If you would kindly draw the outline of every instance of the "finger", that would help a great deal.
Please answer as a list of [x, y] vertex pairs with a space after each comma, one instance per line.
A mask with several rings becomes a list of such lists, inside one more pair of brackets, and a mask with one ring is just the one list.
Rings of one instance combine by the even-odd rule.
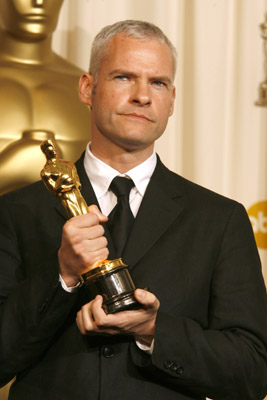
[[85, 228], [99, 224], [99, 220], [98, 216], [94, 213], [89, 213], [87, 214], [79, 215], [71, 218], [65, 223], [64, 228], [65, 226], [67, 230], [71, 230], [77, 228]]
[[89, 228], [84, 228], [72, 229], [72, 231], [68, 231], [64, 230], [62, 237], [63, 240], [67, 241], [67, 244], [73, 246], [78, 246], [82, 248], [85, 247], [92, 245], [92, 247], [95, 247], [95, 242], [99, 241], [99, 245], [97, 247], [99, 248], [108, 246], [107, 245], [107, 240], [104, 235], [103, 236], [104, 231], [103, 227], [101, 225], [97, 225]]
[[98, 295], [97, 295], [95, 299], [92, 301], [91, 308], [92, 318], [94, 319], [95, 323], [100, 329], [105, 327], [106, 325], [107, 327], [108, 320], [107, 315], [104, 310], [102, 306], [103, 304], [103, 300], [102, 296]]
[[159, 308], [160, 304], [159, 300], [158, 300], [154, 294], [146, 290], [140, 289], [136, 289], [134, 293], [136, 300], [141, 304], [147, 307], [152, 308], [156, 310]]
[[104, 229], [102, 225], [97, 224], [89, 227], [88, 228], [86, 227], [82, 229], [77, 230], [76, 236], [80, 238], [80, 240], [89, 240], [96, 239], [102, 237], [104, 237]]
[[93, 213], [93, 214], [97, 215], [98, 218], [100, 222], [105, 222], [109, 219], [102, 213], [101, 212], [97, 206], [93, 204], [88, 207], [89, 213]]
[[102, 296], [98, 295], [92, 302], [91, 308], [92, 316], [92, 317], [99, 332], [109, 334], [117, 334], [120, 329], [120, 319], [118, 315], [112, 314], [106, 314], [102, 306], [103, 306], [103, 300]]
[[77, 314], [76, 318], [76, 322], [79, 329], [81, 333], [85, 335], [86, 334], [89, 332], [94, 330], [95, 328], [95, 326], [93, 318], [91, 311], [91, 302], [86, 304], [85, 304]]
[[85, 329], [83, 325], [82, 313], [81, 310], [77, 313], [76, 318], [76, 323], [82, 335], [85, 335], [86, 333]]
[[81, 238], [81, 241], [76, 244], [76, 248], [77, 252], [92, 252], [97, 251], [102, 249], [107, 248], [107, 244], [108, 244], [107, 240], [105, 236], [100, 236], [100, 237], [89, 239], [85, 238]]

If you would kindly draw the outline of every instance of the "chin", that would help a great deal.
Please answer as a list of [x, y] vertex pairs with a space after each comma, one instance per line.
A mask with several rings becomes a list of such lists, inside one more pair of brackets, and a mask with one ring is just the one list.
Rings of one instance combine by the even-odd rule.
[[143, 150], [151, 146], [151, 143], [145, 143], [139, 139], [135, 138], [129, 138], [131, 139], [125, 138], [124, 138], [120, 140], [120, 146], [124, 148], [123, 149], [129, 152], [131, 152]]

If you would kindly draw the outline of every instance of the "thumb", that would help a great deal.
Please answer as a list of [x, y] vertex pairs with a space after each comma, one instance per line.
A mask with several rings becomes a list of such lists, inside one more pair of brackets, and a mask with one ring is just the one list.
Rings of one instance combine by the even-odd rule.
[[134, 293], [135, 295], [136, 300], [141, 304], [148, 307], [155, 308], [157, 311], [158, 307], [159, 309], [160, 303], [156, 296], [152, 293], [146, 290], [140, 289], [136, 289]]
[[89, 213], [93, 213], [96, 214], [100, 222], [106, 222], [108, 219], [99, 209], [96, 204], [95, 206], [94, 203], [92, 206], [91, 204], [88, 208]]

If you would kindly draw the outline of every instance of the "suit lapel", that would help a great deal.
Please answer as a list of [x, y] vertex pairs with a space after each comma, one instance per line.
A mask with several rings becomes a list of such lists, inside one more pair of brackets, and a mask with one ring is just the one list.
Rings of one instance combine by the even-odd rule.
[[183, 186], [178, 176], [167, 169], [158, 158], [158, 160], [156, 168], [152, 176], [139, 210], [128, 240], [123, 255], [123, 260], [131, 266], [135, 265], [149, 250], [164, 233], [183, 211], [184, 207], [184, 203]]
[[81, 184], [81, 193], [84, 198], [89, 206], [93, 204], [96, 204], [100, 209], [98, 202], [91, 184], [85, 170], [84, 165], [84, 153], [83, 153], [79, 160], [75, 163], [80, 180]]

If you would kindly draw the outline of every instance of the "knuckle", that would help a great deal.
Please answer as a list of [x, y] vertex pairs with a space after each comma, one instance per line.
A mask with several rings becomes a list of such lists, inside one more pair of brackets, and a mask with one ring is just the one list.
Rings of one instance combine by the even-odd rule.
[[103, 237], [99, 238], [99, 244], [100, 242], [101, 247], [106, 247], [108, 243], [106, 237], [102, 236]]
[[[70, 244], [74, 246], [75, 245], [80, 244], [82, 242], [82, 238], [81, 234], [77, 233], [74, 234], [69, 238]], [[78, 250], [80, 247], [81, 246], [77, 246]]]
[[96, 325], [101, 329], [106, 328], [107, 325], [105, 320], [102, 318], [98, 317], [95, 321]]
[[95, 225], [99, 224], [99, 219], [95, 213], [89, 213], [88, 215], [87, 213], [89, 223], [91, 224], [89, 225]]
[[102, 225], [98, 224], [96, 228], [97, 230], [96, 232], [98, 236], [103, 236], [105, 232], [104, 229], [104, 227]]
[[72, 226], [70, 222], [68, 220], [64, 225], [62, 231], [63, 236], [69, 236], [72, 230]]
[[109, 254], [109, 250], [106, 248], [104, 249], [103, 250], [103, 259], [107, 259]]

